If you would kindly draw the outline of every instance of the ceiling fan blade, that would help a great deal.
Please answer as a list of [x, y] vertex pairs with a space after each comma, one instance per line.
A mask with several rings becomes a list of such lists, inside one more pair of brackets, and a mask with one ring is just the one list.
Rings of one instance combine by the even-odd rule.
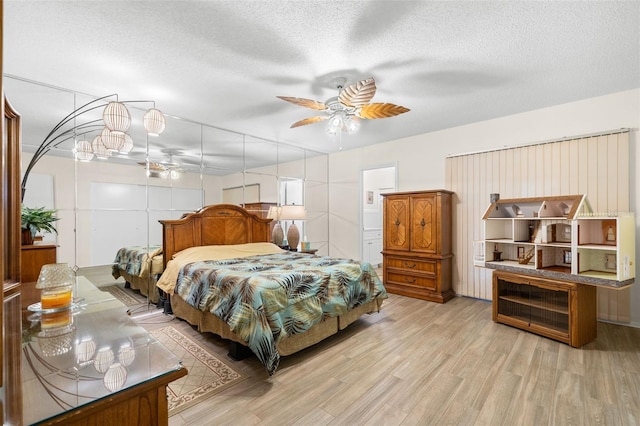
[[398, 105], [387, 103], [373, 103], [362, 106], [359, 112], [359, 117], [366, 119], [373, 119], [386, 118], [396, 116], [406, 112], [410, 111], [410, 109]]
[[339, 95], [339, 101], [343, 104], [350, 107], [359, 107], [365, 105], [372, 99], [376, 92], [375, 78], [371, 77], [364, 80], [362, 80], [348, 86], [341, 91]]
[[285, 101], [290, 102], [297, 105], [316, 110], [324, 110], [328, 107], [322, 102], [317, 101], [309, 99], [293, 97], [276, 96], [276, 97]]
[[145, 162], [138, 162], [138, 164], [143, 166], [147, 169], [147, 165], [149, 170], [156, 171], [162, 171], [166, 170], [166, 168], [163, 164], [156, 162], [150, 161], [149, 163]]
[[291, 128], [299, 127], [304, 125], [311, 124], [322, 121], [326, 120], [330, 117], [328, 116], [313, 116], [315, 117], [310, 117], [299, 121], [290, 126], [292, 127]]

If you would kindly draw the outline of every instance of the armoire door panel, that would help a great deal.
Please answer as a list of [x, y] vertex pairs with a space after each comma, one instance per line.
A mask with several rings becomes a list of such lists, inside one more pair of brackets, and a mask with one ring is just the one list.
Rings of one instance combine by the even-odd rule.
[[429, 194], [424, 196], [412, 198], [411, 207], [412, 205], [412, 217], [411, 250], [432, 253], [437, 253], [437, 212], [436, 199], [434, 195]]
[[409, 202], [409, 198], [400, 198], [396, 199], [390, 199], [386, 200], [386, 204], [384, 223], [384, 228], [386, 244], [387, 248], [395, 250], [409, 250]]

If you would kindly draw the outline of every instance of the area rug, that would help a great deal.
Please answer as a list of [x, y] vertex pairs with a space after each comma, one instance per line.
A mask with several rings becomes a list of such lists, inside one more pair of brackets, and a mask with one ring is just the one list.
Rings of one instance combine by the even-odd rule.
[[118, 285], [111, 285], [109, 286], [104, 286], [100, 287], [101, 291], [107, 292], [127, 306], [132, 306], [141, 304], [146, 303], [146, 297], [138, 294], [135, 294], [131, 291], [125, 289]]
[[174, 415], [187, 408], [201, 402], [205, 399], [247, 378], [248, 377], [233, 369], [190, 338], [171, 326], [167, 326], [150, 332], [159, 341], [179, 358], [188, 371], [188, 375], [170, 383], [167, 389], [169, 416]]

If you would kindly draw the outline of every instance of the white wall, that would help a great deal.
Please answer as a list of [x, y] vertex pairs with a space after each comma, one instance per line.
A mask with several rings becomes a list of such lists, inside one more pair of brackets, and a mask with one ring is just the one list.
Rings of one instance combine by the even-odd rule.
[[[183, 174], [177, 182], [166, 179], [148, 179], [143, 168], [138, 165], [125, 165], [107, 161], [94, 161], [86, 163], [77, 162], [70, 158], [44, 155], [39, 161], [31, 173], [52, 175], [54, 184], [54, 205], [60, 219], [56, 224], [58, 235], [54, 236], [58, 245], [57, 260], [81, 267], [93, 265], [91, 244], [95, 229], [91, 224], [96, 212], [91, 200], [101, 196], [92, 191], [96, 183], [139, 185], [143, 188], [148, 184], [158, 187], [173, 188], [200, 189], [203, 185], [206, 193], [208, 180], [201, 184], [199, 175]], [[147, 216], [147, 200], [143, 199], [128, 213], [137, 212]], [[120, 226], [116, 218], [120, 216], [116, 213], [109, 216], [107, 211], [102, 211], [110, 218], [111, 226]], [[23, 171], [31, 158], [31, 153], [22, 153], [22, 165]], [[191, 201], [183, 208], [173, 204], [180, 213], [194, 209]], [[161, 211], [152, 205], [148, 205], [149, 214], [155, 217]], [[133, 205], [132, 200], [125, 200], [125, 205]], [[30, 190], [29, 185], [35, 182], [28, 181], [27, 195]]]
[[[358, 203], [360, 198], [358, 182], [361, 170], [394, 159], [398, 166], [398, 191], [445, 188], [445, 159], [447, 155], [465, 153], [552, 140], [621, 128], [640, 129], [640, 89], [626, 91], [458, 127], [416, 136], [360, 149], [349, 150], [330, 155], [329, 160], [329, 206], [330, 256], [359, 257]], [[637, 177], [634, 172], [630, 177], [631, 198], [630, 204], [636, 213], [636, 226], [638, 227], [640, 207], [640, 189], [637, 184]], [[640, 325], [640, 289], [636, 284], [631, 292], [632, 323]], [[640, 153], [636, 146], [637, 132], [631, 132], [631, 163], [630, 170], [635, 171], [640, 165]], [[640, 258], [640, 250], [636, 250], [636, 263]], [[636, 232], [636, 245], [640, 243]]]

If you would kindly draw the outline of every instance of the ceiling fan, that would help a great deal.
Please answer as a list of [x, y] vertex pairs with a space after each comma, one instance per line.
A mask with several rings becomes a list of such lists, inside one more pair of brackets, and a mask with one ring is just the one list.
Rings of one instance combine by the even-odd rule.
[[165, 178], [169, 177], [172, 179], [177, 179], [183, 171], [177, 163], [167, 162], [169, 163], [163, 163], [152, 161], [147, 162], [138, 162], [138, 164], [143, 166], [147, 171], [147, 176], [154, 178]]
[[390, 103], [369, 103], [376, 92], [375, 78], [371, 77], [344, 87], [344, 81], [338, 84], [338, 96], [330, 98], [324, 102], [317, 101], [309, 99], [293, 97], [276, 96], [280, 99], [297, 105], [316, 110], [324, 111], [326, 115], [310, 117], [294, 123], [291, 128], [297, 127], [322, 121], [329, 120], [328, 133], [334, 134], [341, 130], [351, 134], [358, 130], [360, 124], [358, 119], [375, 119], [392, 117], [410, 111], [408, 108]]

